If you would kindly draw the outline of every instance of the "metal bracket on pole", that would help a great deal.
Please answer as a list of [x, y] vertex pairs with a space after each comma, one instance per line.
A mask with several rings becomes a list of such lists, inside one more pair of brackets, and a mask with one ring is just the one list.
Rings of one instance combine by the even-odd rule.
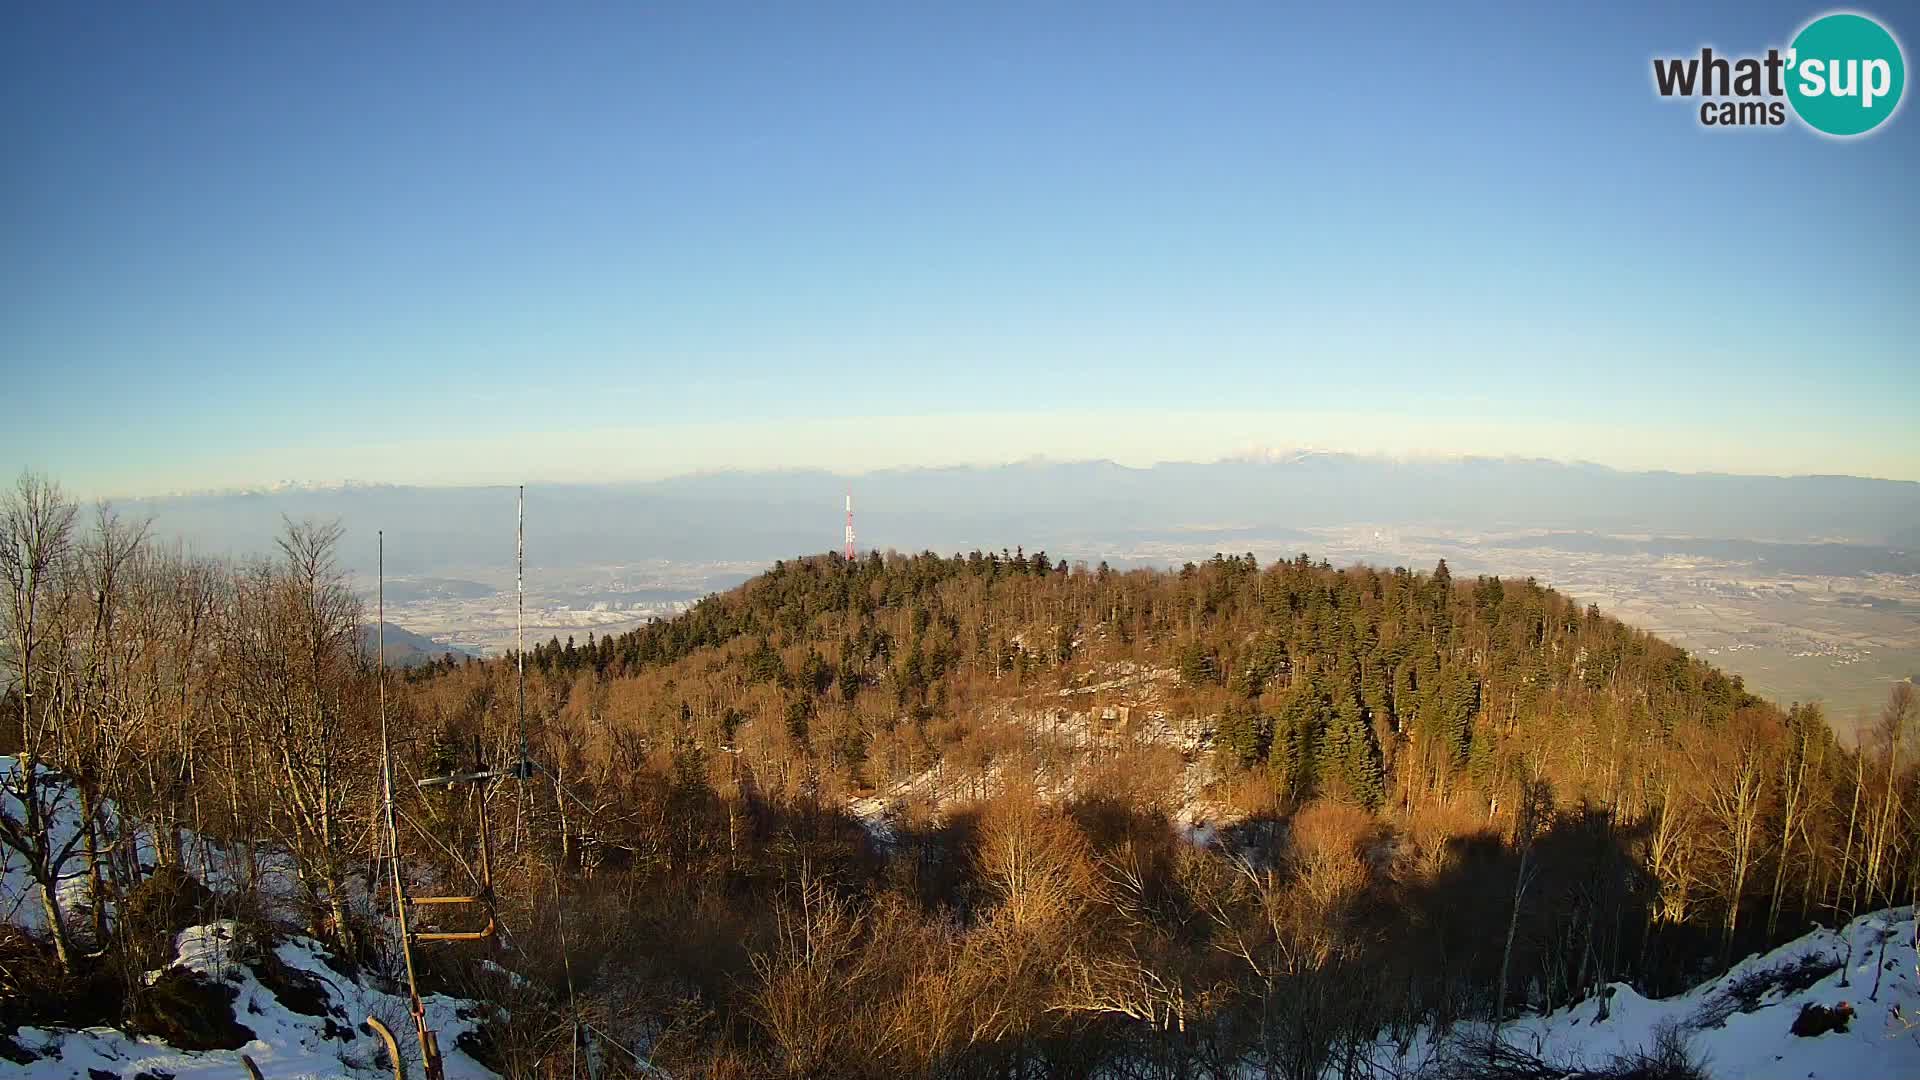
[[[479, 891], [471, 895], [445, 896], [399, 896], [400, 903], [424, 906], [450, 906], [479, 905], [486, 911], [486, 926], [479, 931], [410, 931], [407, 935], [412, 942], [472, 942], [492, 939], [497, 931], [493, 884], [491, 877], [490, 834], [485, 803], [486, 785], [502, 775], [496, 770], [479, 769], [472, 771], [422, 779], [415, 784], [419, 789], [452, 788], [455, 784], [479, 784], [481, 794], [479, 812]], [[477, 756], [481, 750], [476, 736], [474, 751]]]

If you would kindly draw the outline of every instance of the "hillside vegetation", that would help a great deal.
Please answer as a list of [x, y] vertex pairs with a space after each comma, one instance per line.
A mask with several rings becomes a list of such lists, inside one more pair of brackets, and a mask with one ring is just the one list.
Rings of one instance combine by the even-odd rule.
[[[410, 873], [470, 882], [481, 814], [492, 824], [502, 943], [429, 953], [429, 981], [502, 1005], [468, 1052], [511, 1076], [567, 1073], [578, 1037], [610, 1073], [690, 1075], [1191, 1076], [1365, 1074], [1388, 1044], [1589, 999], [1615, 981], [1658, 996], [1811, 925], [1910, 901], [1920, 880], [1912, 687], [1899, 688], [1857, 751], [1835, 739], [1817, 706], [1764, 703], [1706, 663], [1531, 582], [1232, 557], [1160, 573], [1070, 565], [1015, 552], [790, 560], [677, 618], [610, 639], [546, 643], [525, 656], [526, 722], [518, 720], [515, 659], [436, 663], [386, 678]], [[202, 910], [282, 935], [300, 927], [377, 976], [395, 967], [377, 890], [378, 671], [358, 643], [361, 613], [334, 570], [338, 530], [291, 524], [276, 558], [229, 566], [155, 548], [107, 514], [84, 526], [54, 488], [28, 479], [8, 501], [3, 551], [9, 640], [21, 673], [5, 698], [18, 760], [0, 839], [42, 914], [24, 920], [7, 972], [61, 972], [57, 985], [11, 974], [4, 1020], [46, 1022], [83, 1000], [103, 1020], [136, 1009], [156, 930], [117, 913], [161, 865], [197, 874], [199, 839], [243, 855]], [[411, 779], [526, 756], [538, 767], [469, 796], [416, 791]], [[83, 827], [55, 829], [54, 799], [72, 799]]]

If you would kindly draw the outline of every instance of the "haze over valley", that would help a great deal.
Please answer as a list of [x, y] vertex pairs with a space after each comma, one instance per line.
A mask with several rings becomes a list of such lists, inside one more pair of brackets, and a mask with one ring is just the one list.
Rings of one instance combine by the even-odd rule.
[[[1703, 655], [1777, 702], [1822, 701], [1844, 737], [1883, 700], [1888, 684], [1920, 673], [1920, 484], [1839, 477], [1782, 478], [1630, 472], [1537, 460], [1400, 461], [1357, 455], [1303, 452], [1259, 459], [1132, 469], [1101, 462], [883, 471], [850, 477], [805, 470], [689, 476], [651, 484], [535, 486], [528, 491], [529, 551], [525, 629], [528, 642], [618, 634], [745, 580], [774, 561], [835, 547], [843, 492], [853, 491], [861, 548], [956, 552], [1018, 544], [1070, 562], [1165, 568], [1223, 553], [1252, 553], [1265, 563], [1303, 553], [1334, 563], [1429, 569], [1442, 558], [1458, 573], [1532, 578]], [[125, 500], [120, 506], [205, 551], [266, 551], [283, 515], [339, 519], [350, 531], [341, 556], [363, 598], [373, 599], [367, 532], [376, 522], [388, 531], [388, 621], [480, 656], [511, 649], [514, 631], [513, 489], [345, 486]]]

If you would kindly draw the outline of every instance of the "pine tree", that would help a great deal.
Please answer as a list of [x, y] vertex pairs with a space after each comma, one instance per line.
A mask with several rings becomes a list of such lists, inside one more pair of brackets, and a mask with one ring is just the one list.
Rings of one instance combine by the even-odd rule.
[[1237, 699], [1227, 706], [1218, 725], [1217, 734], [1220, 746], [1237, 767], [1250, 767], [1267, 755], [1271, 734], [1267, 719], [1261, 716], [1252, 702]]
[[1190, 686], [1201, 686], [1217, 684], [1219, 667], [1218, 658], [1210, 647], [1202, 640], [1194, 639], [1183, 645], [1178, 655], [1178, 669], [1183, 680]]
[[1347, 798], [1370, 809], [1377, 808], [1384, 797], [1384, 781], [1381, 754], [1371, 726], [1366, 720], [1363, 706], [1357, 695], [1346, 691], [1335, 701], [1322, 704], [1326, 717], [1326, 733], [1320, 748], [1321, 774]]
[[1299, 801], [1309, 797], [1316, 787], [1320, 718], [1316, 706], [1318, 697], [1312, 687], [1303, 685], [1290, 692], [1273, 722], [1268, 763], [1270, 780], [1284, 798]]

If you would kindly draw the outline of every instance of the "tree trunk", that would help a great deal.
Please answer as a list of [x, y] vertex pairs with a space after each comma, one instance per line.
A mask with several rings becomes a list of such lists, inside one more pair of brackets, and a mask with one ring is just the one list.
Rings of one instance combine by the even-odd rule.
[[[1848, 895], [1848, 876], [1851, 865], [1856, 830], [1858, 809], [1864, 777], [1864, 750], [1856, 747], [1857, 772], [1855, 789], [1850, 810], [1847, 838], [1831, 905], [1838, 914], [1842, 896]], [[1854, 906], [1849, 902], [1848, 915]]]
[[106, 913], [107, 901], [105, 883], [101, 871], [101, 855], [97, 831], [98, 808], [91, 790], [85, 785], [80, 785], [79, 800], [83, 817], [84, 843], [91, 907], [91, 919], [95, 949], [104, 949], [107, 944], [107, 930]]
[[[1866, 896], [1869, 907], [1874, 901], [1874, 890], [1880, 879], [1882, 863], [1889, 857], [1887, 833], [1894, 820], [1898, 785], [1897, 765], [1900, 745], [1900, 730], [1897, 722], [1890, 733], [1889, 760], [1887, 771], [1887, 788], [1882, 810], [1876, 823]], [[1886, 899], [1891, 903], [1897, 884], [1897, 872], [1885, 891]]]
[[322, 884], [326, 894], [329, 916], [333, 924], [332, 939], [351, 955], [356, 945], [349, 914], [345, 902], [345, 891], [338, 874], [330, 861], [322, 876]]
[[[565, 867], [572, 867], [573, 846], [563, 788], [565, 767], [563, 762], [556, 766], [554, 781], [554, 795], [559, 818], [560, 845], [560, 866]], [[669, 869], [671, 869], [671, 851], [669, 851]]]
[[73, 957], [74, 951], [58, 895], [58, 871], [50, 871], [42, 875], [34, 875], [40, 879], [43, 909], [58, 961], [63, 972], [72, 973], [74, 969]]
[[1735, 868], [1735, 878], [1724, 927], [1722, 951], [1722, 964], [1730, 961], [1734, 938], [1736, 933], [1740, 901], [1743, 891], [1747, 868], [1743, 858]]
[[1776, 864], [1776, 872], [1770, 901], [1766, 934], [1769, 945], [1775, 940], [1782, 903], [1788, 858], [1798, 817], [1799, 803], [1804, 790], [1805, 761], [1803, 754], [1800, 763], [1784, 774], [1785, 785], [1783, 804], [1782, 838]]
[[1527, 885], [1530, 856], [1530, 847], [1521, 850], [1519, 867], [1516, 873], [1515, 886], [1509, 921], [1504, 943], [1498, 984], [1494, 1020], [1496, 1027], [1504, 1022], [1507, 990], [1513, 944], [1517, 935], [1518, 916]]

